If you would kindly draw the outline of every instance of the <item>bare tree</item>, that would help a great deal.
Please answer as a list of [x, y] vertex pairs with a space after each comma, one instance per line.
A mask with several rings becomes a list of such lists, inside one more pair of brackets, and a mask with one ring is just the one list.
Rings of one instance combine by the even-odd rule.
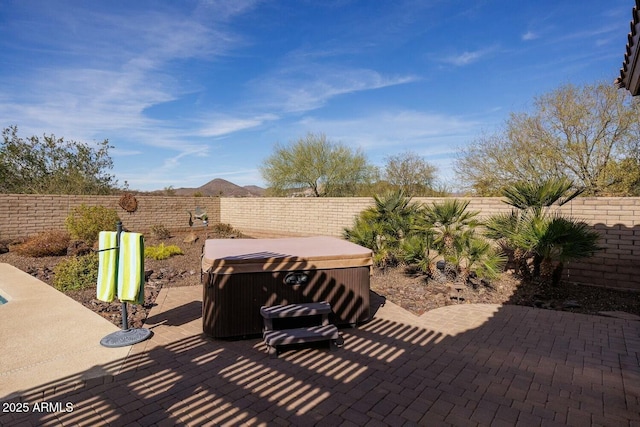
[[529, 113], [512, 113], [502, 130], [490, 135], [484, 135], [461, 151], [455, 166], [458, 177], [481, 195], [497, 195], [505, 186], [518, 181], [533, 181], [538, 182], [554, 178], [568, 177], [585, 190], [585, 194], [597, 195], [629, 193], [621, 188], [627, 175], [621, 174], [620, 165], [627, 165], [627, 173], [640, 171], [639, 163], [634, 161], [633, 146], [638, 142], [640, 113], [639, 103], [624, 92], [604, 82], [580, 87], [566, 85], [535, 99], [533, 111]]
[[403, 191], [406, 196], [423, 196], [432, 194], [435, 180], [436, 167], [427, 162], [424, 158], [415, 153], [407, 150], [406, 152], [386, 158], [385, 175], [388, 182], [393, 186]]

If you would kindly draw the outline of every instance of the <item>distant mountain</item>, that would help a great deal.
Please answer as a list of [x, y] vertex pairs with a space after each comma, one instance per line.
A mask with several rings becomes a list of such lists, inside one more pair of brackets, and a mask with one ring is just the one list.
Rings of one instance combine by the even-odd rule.
[[196, 194], [204, 196], [240, 197], [260, 197], [264, 196], [266, 190], [260, 187], [251, 185], [249, 186], [242, 187], [223, 179], [217, 178], [197, 188], [178, 188], [174, 189], [175, 195], [190, 196]]
[[266, 189], [263, 188], [258, 186], [253, 185], [249, 185], [243, 187], [253, 194], [259, 197], [263, 197], [266, 193]]

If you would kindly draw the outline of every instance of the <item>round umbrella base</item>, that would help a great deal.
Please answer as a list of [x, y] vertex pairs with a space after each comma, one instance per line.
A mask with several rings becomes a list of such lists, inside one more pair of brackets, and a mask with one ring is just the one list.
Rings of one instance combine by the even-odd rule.
[[133, 329], [127, 329], [118, 331], [110, 334], [101, 339], [100, 344], [109, 348], [129, 346], [143, 341], [149, 338], [152, 334], [151, 330], [144, 328], [135, 328]]

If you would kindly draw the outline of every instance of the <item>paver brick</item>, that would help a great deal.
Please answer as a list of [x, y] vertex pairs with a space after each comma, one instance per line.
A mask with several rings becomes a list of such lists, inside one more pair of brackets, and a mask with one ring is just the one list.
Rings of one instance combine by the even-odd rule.
[[[386, 314], [391, 319], [380, 319], [385, 331], [377, 334], [374, 322], [344, 332], [345, 348], [329, 355], [312, 348], [288, 352], [274, 362], [265, 355], [258, 339], [229, 342], [216, 341], [202, 337], [200, 322], [155, 328], [153, 340], [134, 347], [122, 373], [107, 380], [91, 380], [78, 385], [60, 384], [53, 390], [24, 392], [33, 399], [70, 400], [77, 409], [72, 413], [41, 416], [33, 424], [106, 424], [155, 425], [237, 423], [249, 425], [284, 425], [308, 423], [319, 425], [575, 425], [627, 425], [638, 421], [637, 353], [640, 349], [640, 323], [511, 306], [495, 307], [460, 305], [438, 310], [437, 323], [417, 316]], [[164, 307], [179, 307], [201, 298], [201, 288], [163, 289], [160, 296]], [[0, 413], [0, 425], [29, 424], [33, 418]], [[438, 328], [455, 325], [466, 330], [454, 336], [443, 333]], [[380, 360], [385, 348], [394, 348], [396, 358]]]

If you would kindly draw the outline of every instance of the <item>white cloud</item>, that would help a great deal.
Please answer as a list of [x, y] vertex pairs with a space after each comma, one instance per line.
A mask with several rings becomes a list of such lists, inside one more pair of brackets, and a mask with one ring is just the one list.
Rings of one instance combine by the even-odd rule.
[[295, 60], [301, 62], [288, 65], [262, 78], [256, 79], [249, 84], [263, 103], [262, 107], [268, 109], [274, 109], [285, 112], [301, 112], [313, 110], [321, 107], [334, 97], [351, 93], [378, 89], [391, 86], [406, 84], [416, 81], [417, 77], [411, 75], [397, 76], [385, 76], [374, 70], [359, 68], [348, 68], [343, 66], [327, 65], [311, 62], [303, 62], [304, 55], [297, 53]]
[[[28, 62], [32, 67], [0, 81], [0, 115], [7, 123], [17, 124], [22, 134], [32, 135], [47, 132], [70, 139], [86, 141], [108, 138], [116, 145], [120, 142], [137, 145], [126, 150], [116, 146], [114, 154], [132, 156], [143, 145], [168, 149], [178, 153], [172, 160], [166, 162], [164, 167], [171, 167], [184, 156], [206, 155], [208, 148], [206, 144], [185, 143], [185, 123], [177, 119], [153, 120], [146, 111], [157, 105], [179, 99], [190, 91], [174, 72], [176, 60], [195, 58], [212, 59], [239, 45], [233, 34], [213, 26], [207, 26], [172, 10], [115, 14], [100, 13], [79, 8], [57, 8], [46, 21], [50, 26], [73, 23], [66, 31], [55, 31], [52, 52], [58, 53], [49, 59]], [[209, 12], [215, 15], [215, 8], [223, 7], [226, 15], [238, 14], [250, 4], [244, 1], [245, 7], [228, 10], [227, 6], [209, 5]], [[49, 33], [42, 31], [27, 35], [31, 37]], [[40, 40], [43, 45], [49, 40]]]
[[209, 16], [214, 19], [221, 20], [228, 20], [236, 16], [246, 12], [256, 7], [261, 2], [258, 0], [236, 0], [232, 1], [224, 0], [200, 0], [197, 12], [209, 12]]
[[114, 157], [136, 156], [144, 153], [143, 152], [142, 150], [134, 150], [123, 148], [114, 147], [111, 151], [110, 149], [110, 155]]
[[224, 115], [215, 114], [210, 117], [200, 120], [204, 123], [199, 130], [197, 130], [196, 135], [206, 137], [217, 137], [227, 135], [232, 133], [257, 127], [268, 121], [278, 120], [278, 116], [271, 114], [263, 114], [248, 118], [235, 117]]
[[367, 151], [383, 154], [389, 154], [406, 149], [429, 151], [433, 156], [452, 152], [456, 148], [450, 144], [453, 140], [465, 141], [473, 136], [482, 125], [480, 121], [461, 117], [408, 110], [402, 111], [382, 112], [370, 116], [347, 120], [327, 120], [310, 117], [305, 118], [296, 123], [300, 131], [304, 130], [315, 131], [322, 130], [330, 139], [341, 141], [355, 147], [360, 147]]
[[270, 100], [271, 104], [286, 112], [300, 112], [313, 110], [322, 106], [332, 98], [341, 95], [357, 92], [379, 89], [390, 86], [394, 86], [412, 82], [417, 79], [411, 76], [391, 77], [386, 77], [373, 70], [353, 69], [333, 69], [319, 70], [323, 75], [305, 80], [290, 75], [267, 79], [261, 82], [261, 89]]
[[457, 66], [465, 66], [477, 62], [483, 58], [495, 52], [497, 48], [493, 47], [472, 51], [465, 51], [461, 53], [452, 54], [444, 57], [440, 61]]
[[526, 33], [522, 35], [522, 40], [527, 41], [535, 40], [535, 39], [539, 38], [539, 35], [531, 31], [527, 31]]

